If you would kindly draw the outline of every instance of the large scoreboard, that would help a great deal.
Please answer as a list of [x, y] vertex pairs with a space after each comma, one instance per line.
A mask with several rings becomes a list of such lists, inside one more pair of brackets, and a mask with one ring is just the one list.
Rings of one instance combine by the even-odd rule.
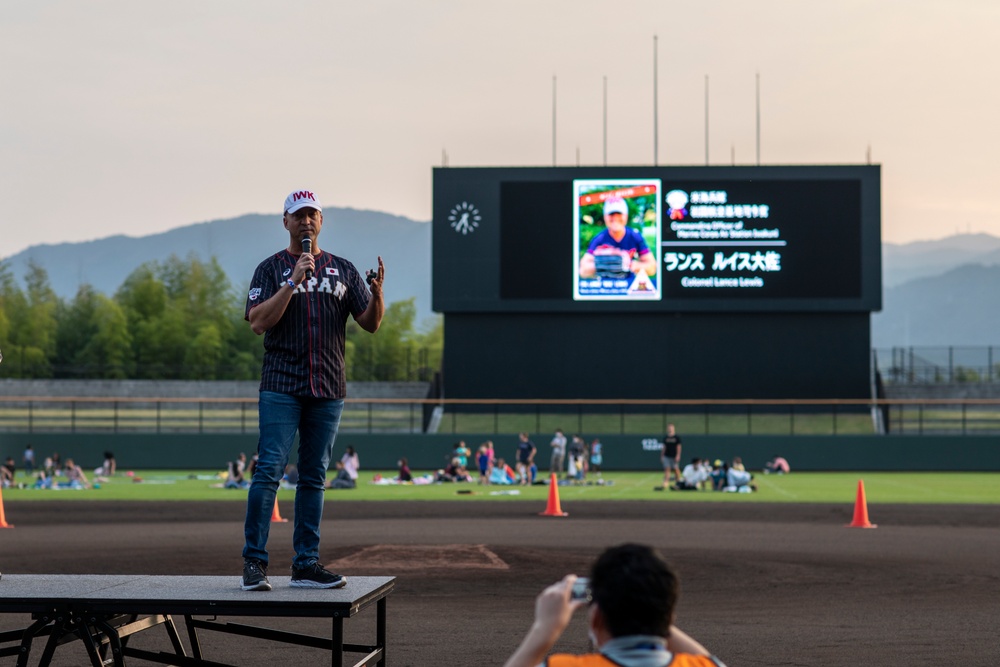
[[[445, 387], [451, 397], [621, 398], [860, 397], [868, 392], [869, 314], [881, 308], [880, 170], [878, 166], [782, 166], [772, 167], [438, 168], [433, 176], [433, 309], [445, 315]], [[642, 373], [626, 369], [632, 357], [642, 358]]]
[[[880, 195], [878, 166], [805, 166], [801, 167], [521, 168], [436, 169], [434, 173], [433, 308], [440, 312], [550, 312], [873, 311], [881, 308]], [[624, 229], [611, 229], [615, 217], [624, 218]], [[605, 216], [608, 207], [626, 210]]]

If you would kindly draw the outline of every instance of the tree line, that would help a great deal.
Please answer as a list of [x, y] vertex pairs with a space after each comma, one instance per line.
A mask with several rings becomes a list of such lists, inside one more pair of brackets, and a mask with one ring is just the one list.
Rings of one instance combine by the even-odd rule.
[[[70, 301], [60, 298], [51, 287], [46, 269], [30, 261], [22, 289], [5, 263], [0, 263], [0, 346], [5, 360], [0, 366], [0, 378], [247, 380], [258, 379], [263, 355], [263, 336], [255, 336], [244, 319], [245, 295], [233, 285], [214, 257], [206, 262], [193, 255], [183, 259], [173, 256], [164, 261], [148, 262], [133, 270], [110, 298], [84, 283]], [[440, 367], [444, 327], [439, 317], [428, 330], [417, 330], [415, 303], [411, 299], [388, 304], [379, 332], [372, 337], [350, 320], [346, 335], [347, 380], [358, 381], [429, 380]]]

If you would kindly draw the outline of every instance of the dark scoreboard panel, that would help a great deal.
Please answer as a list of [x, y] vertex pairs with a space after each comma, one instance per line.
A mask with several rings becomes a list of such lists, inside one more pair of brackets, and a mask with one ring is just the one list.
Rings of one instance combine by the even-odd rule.
[[[439, 168], [434, 170], [433, 255], [433, 308], [443, 313], [532, 312], [868, 312], [881, 309], [880, 169], [876, 166], [802, 166], [790, 167]], [[615, 228], [615, 213], [624, 213], [625, 229]]]

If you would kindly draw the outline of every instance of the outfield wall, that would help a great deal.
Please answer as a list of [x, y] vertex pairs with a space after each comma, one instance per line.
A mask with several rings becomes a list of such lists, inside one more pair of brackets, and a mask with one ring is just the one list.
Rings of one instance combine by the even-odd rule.
[[[683, 436], [682, 460], [698, 457], [729, 460], [739, 455], [749, 469], [759, 469], [777, 453], [787, 458], [794, 470], [835, 471], [871, 470], [946, 471], [1000, 471], [1000, 436], [693, 436]], [[241, 451], [251, 455], [256, 449], [257, 435], [220, 434], [216, 435], [178, 434], [56, 434], [0, 433], [0, 457], [13, 456], [20, 470], [24, 446], [31, 443], [39, 461], [56, 451], [64, 459], [71, 458], [88, 470], [101, 464], [105, 450], [114, 451], [120, 469], [221, 469]], [[334, 458], [339, 458], [348, 444], [356, 447], [364, 470], [395, 469], [398, 458], [406, 456], [414, 472], [442, 468], [455, 443], [463, 438], [473, 452], [486, 439], [494, 440], [497, 456], [513, 461], [517, 438], [509, 435], [476, 434], [454, 435], [342, 434], [336, 442]], [[609, 435], [604, 438], [604, 470], [659, 470], [658, 439], [631, 435]], [[534, 439], [539, 449], [536, 459], [542, 472], [547, 471], [551, 451], [548, 435]]]
[[[259, 381], [133, 380], [20, 379], [4, 378], [0, 380], [0, 396], [15, 397], [27, 397], [148, 398], [154, 399], [175, 398], [190, 398], [194, 403], [203, 398], [259, 399]], [[353, 398], [389, 398], [422, 399], [427, 398], [430, 382], [365, 382], [347, 381], [347, 393]]]

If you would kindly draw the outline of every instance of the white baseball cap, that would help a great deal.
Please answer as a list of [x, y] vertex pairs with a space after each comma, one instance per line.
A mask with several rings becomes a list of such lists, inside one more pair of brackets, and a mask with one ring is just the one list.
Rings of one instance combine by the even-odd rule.
[[289, 194], [285, 200], [283, 209], [285, 213], [293, 213], [304, 207], [309, 207], [322, 212], [322, 206], [317, 196], [311, 190], [296, 190]]
[[603, 211], [605, 217], [612, 213], [619, 213], [627, 217], [628, 215], [628, 206], [624, 199], [619, 197], [611, 197], [604, 202]]

